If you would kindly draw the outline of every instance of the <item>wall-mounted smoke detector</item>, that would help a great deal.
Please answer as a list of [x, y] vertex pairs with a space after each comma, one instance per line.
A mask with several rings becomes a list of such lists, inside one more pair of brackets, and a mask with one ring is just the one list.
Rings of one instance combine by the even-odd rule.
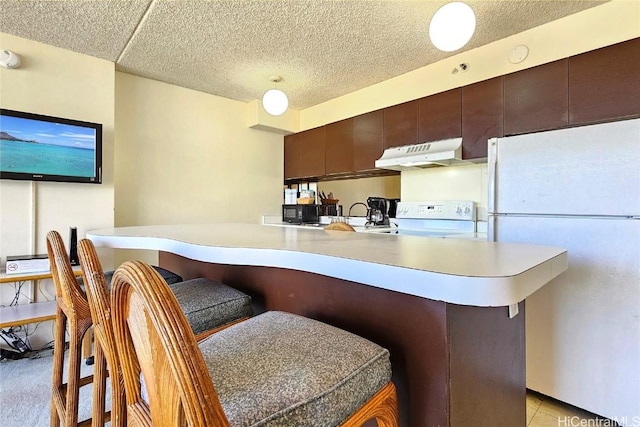
[[513, 48], [509, 54], [508, 58], [510, 63], [515, 64], [521, 63], [527, 58], [529, 51], [528, 47], [525, 45], [518, 45]]
[[20, 67], [20, 57], [12, 51], [6, 50], [0, 50], [0, 65], [6, 68], [13, 69]]

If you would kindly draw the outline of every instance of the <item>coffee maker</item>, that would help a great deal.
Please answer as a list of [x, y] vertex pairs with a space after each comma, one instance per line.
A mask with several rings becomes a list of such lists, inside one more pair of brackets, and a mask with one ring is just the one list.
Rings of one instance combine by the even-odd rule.
[[368, 197], [367, 200], [368, 209], [367, 214], [367, 221], [366, 226], [389, 226], [389, 219], [388, 212], [389, 206], [388, 202], [386, 198], [378, 197]]

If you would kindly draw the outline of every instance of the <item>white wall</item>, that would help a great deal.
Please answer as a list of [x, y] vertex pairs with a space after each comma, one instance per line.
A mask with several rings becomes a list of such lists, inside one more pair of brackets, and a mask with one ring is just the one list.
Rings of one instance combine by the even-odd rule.
[[[0, 67], [0, 104], [2, 108], [99, 123], [103, 123], [103, 183], [99, 185], [89, 184], [16, 181], [0, 180], [0, 255], [4, 264], [7, 256], [37, 253], [46, 253], [46, 233], [52, 229], [59, 230], [68, 245], [69, 227], [76, 226], [80, 238], [89, 229], [114, 226], [113, 134], [114, 130], [114, 65], [110, 62], [31, 41], [0, 32], [1, 48], [14, 51], [22, 57], [21, 68], [11, 70]], [[34, 293], [30, 286], [23, 288], [23, 303], [30, 295], [38, 300], [54, 298], [53, 284], [49, 282], [42, 282], [43, 293]], [[4, 284], [0, 289], [0, 303], [6, 304], [13, 295], [13, 287]], [[33, 346], [49, 341], [47, 326], [38, 330], [46, 332], [32, 341]]]
[[[116, 152], [115, 156], [116, 196], [116, 226], [181, 223], [200, 223], [233, 222], [260, 223], [262, 214], [280, 214], [282, 199], [283, 165], [283, 134], [248, 128], [246, 117], [247, 104], [123, 73], [116, 73]], [[155, 263], [155, 254], [142, 255], [137, 252], [136, 257]], [[117, 260], [132, 256], [119, 254]]]

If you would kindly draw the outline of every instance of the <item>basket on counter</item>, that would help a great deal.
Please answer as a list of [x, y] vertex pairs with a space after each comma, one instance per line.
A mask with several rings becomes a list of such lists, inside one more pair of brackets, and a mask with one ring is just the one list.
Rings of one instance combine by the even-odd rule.
[[321, 199], [321, 204], [324, 205], [337, 205], [339, 201], [339, 199]]
[[297, 204], [314, 204], [315, 202], [315, 198], [297, 198]]

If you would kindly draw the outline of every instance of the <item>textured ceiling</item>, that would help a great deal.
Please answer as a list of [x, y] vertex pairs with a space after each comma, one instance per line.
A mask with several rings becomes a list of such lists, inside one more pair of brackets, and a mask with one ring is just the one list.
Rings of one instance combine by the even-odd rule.
[[[428, 28], [431, 17], [447, 1], [401, 0], [233, 0], [208, 1], [186, 0], [98, 0], [56, 1], [0, 0], [0, 31], [115, 62], [117, 70], [241, 101], [257, 100], [271, 86], [269, 75], [281, 75], [284, 80], [277, 86], [287, 92], [292, 108], [303, 109], [433, 63], [460, 52], [447, 53], [438, 51], [429, 41]], [[472, 49], [600, 4], [605, 1], [551, 0], [467, 1], [476, 13], [477, 27], [473, 38], [461, 51]]]

